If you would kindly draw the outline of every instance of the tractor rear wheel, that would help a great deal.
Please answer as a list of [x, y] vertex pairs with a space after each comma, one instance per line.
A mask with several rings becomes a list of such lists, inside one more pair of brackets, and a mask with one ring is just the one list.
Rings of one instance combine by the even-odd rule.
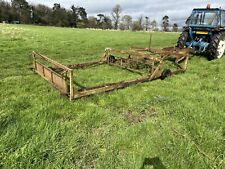
[[221, 32], [219, 33], [214, 35], [212, 38], [208, 48], [208, 59], [211, 60], [223, 58], [222, 57], [225, 51], [225, 32]]
[[187, 31], [183, 31], [180, 36], [177, 43], [177, 47], [183, 49], [181, 48], [185, 48], [186, 43], [188, 39], [189, 33]]

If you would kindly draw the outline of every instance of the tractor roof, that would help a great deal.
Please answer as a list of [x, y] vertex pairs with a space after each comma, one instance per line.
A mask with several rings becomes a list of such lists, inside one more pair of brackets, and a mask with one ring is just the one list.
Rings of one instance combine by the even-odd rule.
[[195, 11], [207, 11], [205, 10], [210, 11], [225, 11], [224, 9], [218, 8], [196, 8], [192, 10]]

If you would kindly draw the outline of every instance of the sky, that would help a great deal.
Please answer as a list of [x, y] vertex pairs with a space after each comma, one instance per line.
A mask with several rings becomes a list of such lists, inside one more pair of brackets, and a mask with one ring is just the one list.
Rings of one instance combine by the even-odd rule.
[[54, 3], [60, 3], [64, 7], [68, 9], [74, 4], [76, 6], [81, 6], [85, 8], [89, 16], [95, 16], [100, 13], [110, 16], [112, 8], [117, 4], [120, 4], [123, 10], [122, 15], [131, 15], [135, 19], [142, 15], [143, 17], [148, 16], [152, 20], [154, 19], [161, 23], [161, 20], [164, 15], [169, 15], [171, 23], [177, 23], [180, 25], [184, 24], [186, 19], [190, 15], [193, 8], [206, 7], [208, 3], [212, 3], [212, 7], [220, 7], [225, 8], [224, 0], [52, 0], [26, 0], [32, 4], [44, 4], [50, 7], [52, 7]]

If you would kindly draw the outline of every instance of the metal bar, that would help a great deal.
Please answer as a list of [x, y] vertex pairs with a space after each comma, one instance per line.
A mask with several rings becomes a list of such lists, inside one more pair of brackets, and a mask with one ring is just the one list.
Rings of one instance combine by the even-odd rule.
[[122, 66], [110, 63], [108, 65], [117, 67], [131, 72], [134, 73], [136, 73], [140, 75], [143, 75], [143, 73], [139, 71], [129, 68]]
[[99, 93], [112, 91], [115, 90], [121, 89], [129, 86], [132, 85], [140, 83], [142, 83], [154, 80], [149, 77], [145, 77], [140, 79], [134, 80], [121, 82], [113, 84], [107, 84], [103, 86], [96, 87], [93, 89], [92, 89], [81, 91], [74, 95], [74, 99], [77, 99], [88, 96]]
[[79, 64], [67, 65], [68, 68], [73, 69], [80, 69], [81, 68], [82, 69], [97, 65], [101, 65], [105, 63], [106, 62], [99, 61], [96, 61], [92, 62]]
[[36, 57], [47, 61], [48, 62], [58, 67], [68, 71], [71, 71], [71, 69], [66, 66], [55, 61], [51, 59], [46, 56], [40, 54], [34, 51], [33, 50], [33, 55], [36, 59]]

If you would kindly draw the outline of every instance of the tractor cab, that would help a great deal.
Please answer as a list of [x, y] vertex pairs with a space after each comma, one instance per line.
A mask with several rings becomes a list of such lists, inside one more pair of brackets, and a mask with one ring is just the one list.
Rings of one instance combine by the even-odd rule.
[[220, 8], [211, 8], [210, 5], [207, 5], [207, 8], [199, 8], [193, 9], [191, 16], [187, 19], [186, 24], [182, 33], [178, 41], [178, 47], [182, 48], [186, 47], [187, 48], [194, 48], [196, 52], [201, 53], [208, 53], [210, 59], [214, 59], [222, 57], [225, 50], [225, 10], [224, 10]]
[[210, 28], [215, 28], [220, 27], [221, 24], [220, 15], [221, 10], [219, 9], [194, 9], [190, 18], [189, 25], [191, 27], [200, 27], [205, 28], [203, 27]]

